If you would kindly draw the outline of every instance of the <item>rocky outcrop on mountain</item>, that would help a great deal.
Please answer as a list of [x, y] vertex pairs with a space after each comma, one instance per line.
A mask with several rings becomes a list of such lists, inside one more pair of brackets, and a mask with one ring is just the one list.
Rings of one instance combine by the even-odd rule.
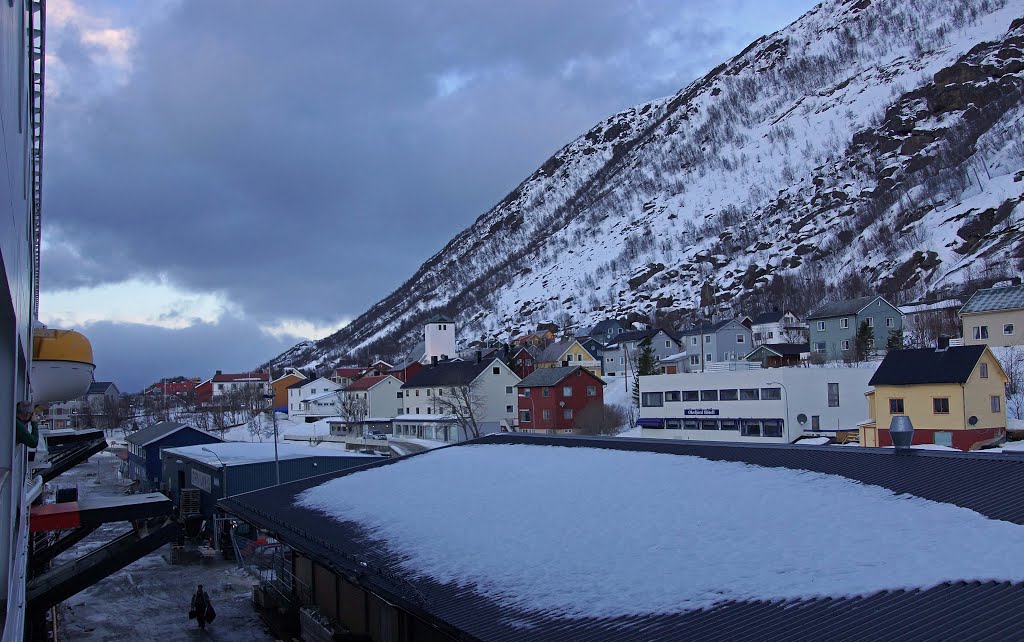
[[1019, 221], [1024, 190], [1024, 0], [833, 0], [824, 2], [778, 33], [762, 38], [674, 96], [635, 107], [610, 117], [559, 151], [488, 212], [434, 255], [406, 282], [341, 331], [319, 342], [301, 344], [274, 360], [273, 365], [326, 366], [359, 349], [392, 356], [414, 343], [422, 321], [439, 310], [459, 319], [462, 339], [504, 338], [550, 319], [564, 325], [585, 325], [604, 317], [671, 319], [687, 315], [704, 303], [726, 313], [782, 306], [802, 309], [853, 284], [904, 300], [978, 278], [1018, 270], [1024, 260], [1024, 232]]

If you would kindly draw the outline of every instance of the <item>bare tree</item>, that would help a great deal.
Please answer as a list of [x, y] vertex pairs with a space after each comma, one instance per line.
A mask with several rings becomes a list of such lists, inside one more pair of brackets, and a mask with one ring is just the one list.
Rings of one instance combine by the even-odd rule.
[[124, 423], [127, 415], [126, 410], [120, 398], [111, 396], [104, 396], [101, 403], [101, 410], [103, 418], [104, 430], [111, 432], [121, 427]]
[[1010, 416], [1016, 419], [1024, 419], [1024, 346], [1016, 345], [1005, 349], [1001, 364], [1008, 378], [1006, 386], [1006, 408]]
[[629, 420], [626, 410], [620, 406], [613, 404], [606, 404], [591, 403], [578, 414], [573, 423], [573, 433], [585, 435], [616, 435], [626, 427]]
[[435, 413], [451, 417], [457, 424], [467, 439], [475, 439], [482, 436], [481, 425], [486, 415], [486, 398], [482, 389], [481, 381], [477, 379], [467, 385], [455, 386], [443, 389], [443, 394], [439, 394], [433, 397], [433, 408]]
[[337, 390], [337, 403], [339, 410], [339, 414], [345, 421], [346, 429], [351, 430], [354, 425], [363, 422], [368, 414], [368, 404], [366, 398], [358, 397], [355, 392], [346, 392], [342, 389]]

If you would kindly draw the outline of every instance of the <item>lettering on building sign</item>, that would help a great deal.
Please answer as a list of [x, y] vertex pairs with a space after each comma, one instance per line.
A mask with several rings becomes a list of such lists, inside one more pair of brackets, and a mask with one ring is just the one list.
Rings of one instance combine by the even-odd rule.
[[719, 415], [719, 409], [703, 408], [694, 408], [692, 409], [684, 409], [684, 416], [715, 416]]
[[208, 474], [193, 468], [191, 471], [191, 482], [193, 486], [202, 490], [208, 493], [212, 492], [212, 477]]

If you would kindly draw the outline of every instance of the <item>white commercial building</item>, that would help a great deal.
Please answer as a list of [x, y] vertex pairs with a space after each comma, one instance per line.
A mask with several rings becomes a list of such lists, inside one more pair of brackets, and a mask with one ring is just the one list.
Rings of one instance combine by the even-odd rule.
[[639, 423], [644, 437], [691, 440], [766, 443], [791, 443], [806, 434], [819, 435], [858, 431], [857, 425], [868, 417], [868, 404], [864, 396], [875, 367], [855, 368], [806, 368], [795, 367], [647, 376], [640, 378], [641, 402]]

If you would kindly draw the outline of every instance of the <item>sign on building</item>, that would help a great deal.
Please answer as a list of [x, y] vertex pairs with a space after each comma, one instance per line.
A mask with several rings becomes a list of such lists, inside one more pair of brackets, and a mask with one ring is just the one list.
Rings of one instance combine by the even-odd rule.
[[202, 490], [208, 493], [212, 493], [212, 477], [207, 473], [197, 470], [194, 467], [191, 471], [191, 482], [193, 486]]

